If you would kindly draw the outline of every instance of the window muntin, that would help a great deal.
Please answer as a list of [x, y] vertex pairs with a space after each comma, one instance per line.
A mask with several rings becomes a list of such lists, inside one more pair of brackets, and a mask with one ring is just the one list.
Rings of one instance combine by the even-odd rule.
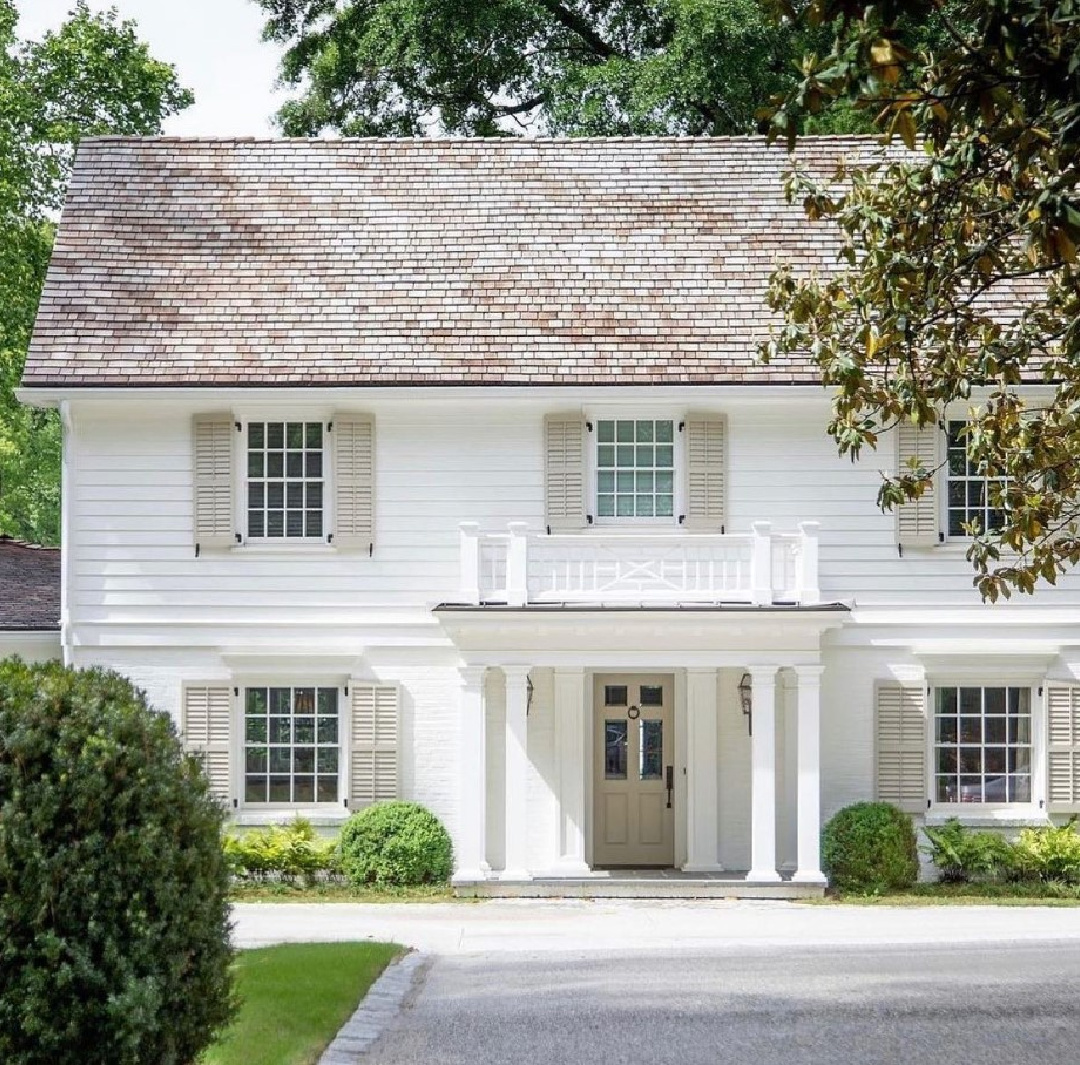
[[341, 727], [338, 688], [308, 687], [251, 687], [245, 689], [244, 716], [244, 803], [335, 803], [339, 800], [340, 740]]
[[1006, 478], [985, 476], [968, 457], [966, 446], [966, 421], [948, 421], [946, 474], [947, 482], [947, 527], [949, 537], [960, 538], [971, 536], [964, 526], [975, 521], [981, 532], [1000, 528], [1004, 523], [1004, 513], [994, 505], [992, 488], [1004, 489]]
[[248, 422], [246, 448], [248, 537], [258, 539], [322, 539], [324, 532], [324, 499], [325, 479], [324, 428], [321, 422], [278, 422]]
[[597, 471], [597, 516], [602, 519], [617, 518], [670, 519], [674, 517], [675, 452], [674, 439], [674, 421], [670, 419], [609, 419], [597, 421], [596, 467]]
[[1032, 741], [1031, 690], [1023, 687], [949, 687], [935, 688], [934, 746], [935, 798], [939, 803], [1026, 803], [1031, 801]]

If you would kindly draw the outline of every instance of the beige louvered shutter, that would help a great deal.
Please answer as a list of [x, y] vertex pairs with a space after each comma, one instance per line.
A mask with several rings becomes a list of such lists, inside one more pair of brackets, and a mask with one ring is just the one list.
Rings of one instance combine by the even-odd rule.
[[[898, 544], [902, 547], [930, 547], [939, 544], [941, 540], [935, 475], [920, 498], [901, 504], [896, 508]], [[910, 472], [907, 461], [914, 456], [926, 470], [935, 470], [940, 460], [938, 447], [940, 431], [936, 423], [919, 428], [905, 421], [897, 428], [898, 472]]]
[[587, 525], [585, 501], [585, 421], [579, 414], [550, 415], [545, 418], [545, 504], [547, 529], [550, 533], [579, 531]]
[[927, 800], [926, 773], [926, 754], [927, 732], [925, 690], [921, 687], [882, 685], [877, 689], [876, 710], [876, 773], [875, 796], [878, 800], [890, 803], [910, 813], [925, 812]]
[[351, 694], [350, 809], [357, 809], [375, 802], [398, 798], [398, 742], [399, 690], [393, 685], [352, 684]]
[[1047, 726], [1048, 746], [1047, 757], [1048, 803], [1050, 811], [1080, 810], [1080, 687], [1063, 685], [1047, 687]]
[[726, 424], [722, 418], [714, 414], [690, 414], [685, 418], [686, 474], [686, 512], [683, 524], [687, 530], [723, 532], [726, 522]]
[[194, 538], [197, 553], [226, 550], [235, 544], [233, 471], [233, 454], [234, 418], [229, 414], [197, 415], [193, 420], [194, 462]]
[[373, 419], [352, 413], [335, 415], [332, 422], [332, 433], [335, 462], [335, 517], [332, 544], [339, 549], [371, 551], [374, 542], [375, 440]]
[[230, 743], [231, 726], [231, 689], [226, 685], [192, 685], [184, 687], [181, 734], [185, 749], [197, 755], [203, 763], [213, 794], [227, 804], [231, 798]]

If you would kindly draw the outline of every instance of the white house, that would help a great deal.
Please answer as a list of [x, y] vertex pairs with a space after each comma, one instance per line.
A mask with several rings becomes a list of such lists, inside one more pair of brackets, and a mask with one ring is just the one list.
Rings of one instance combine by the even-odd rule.
[[[758, 139], [617, 140], [320, 141], [90, 140], [81, 147], [24, 377], [24, 399], [61, 408], [65, 434], [61, 640], [67, 661], [118, 668], [175, 717], [241, 825], [305, 814], [328, 826], [372, 800], [401, 795], [428, 804], [453, 832], [457, 883], [514, 892], [625, 868], [683, 869], [745, 893], [821, 889], [819, 836], [822, 820], [852, 801], [881, 797], [921, 817], [1017, 827], [1080, 808], [1080, 583], [1071, 578], [1029, 600], [984, 606], [973, 589], [961, 523], [987, 511], [986, 485], [954, 446], [965, 410], [943, 410], [941, 428], [892, 439], [858, 465], [838, 458], [825, 430], [830, 400], [807, 363], [759, 364], [755, 350], [771, 322], [762, 297], [775, 260], [829, 268], [836, 245], [782, 198], [785, 152]], [[878, 475], [915, 449], [948, 459], [934, 491], [896, 516], [876, 509]], [[816, 167], [868, 150], [866, 141], [806, 138], [799, 150]]]

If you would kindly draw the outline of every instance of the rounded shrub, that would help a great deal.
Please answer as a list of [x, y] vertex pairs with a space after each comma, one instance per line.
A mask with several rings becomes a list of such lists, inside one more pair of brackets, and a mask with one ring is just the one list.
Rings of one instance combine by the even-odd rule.
[[416, 802], [391, 801], [374, 804], [352, 815], [343, 827], [339, 847], [342, 871], [356, 885], [369, 884], [403, 886], [445, 882], [452, 872], [452, 843], [446, 829], [432, 813]]
[[232, 1017], [227, 866], [220, 839], [224, 814], [195, 759], [184, 754], [168, 716], [150, 710], [144, 695], [118, 674], [99, 670], [74, 671], [54, 663], [32, 666], [13, 658], [0, 663], [0, 1062], [18, 1065], [190, 1065]]
[[822, 850], [823, 865], [832, 885], [840, 891], [859, 894], [876, 894], [912, 886], [918, 878], [918, 862], [916, 836], [910, 817], [890, 804], [882, 802], [860, 802], [840, 810], [828, 823], [823, 831]]

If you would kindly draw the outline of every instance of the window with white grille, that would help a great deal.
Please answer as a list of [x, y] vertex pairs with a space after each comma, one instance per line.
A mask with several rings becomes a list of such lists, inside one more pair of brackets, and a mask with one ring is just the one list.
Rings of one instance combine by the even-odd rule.
[[247, 535], [252, 540], [322, 540], [326, 534], [324, 426], [321, 422], [303, 421], [262, 421], [246, 423]]
[[1006, 478], [989, 476], [969, 458], [966, 445], [967, 422], [954, 420], [947, 423], [947, 531], [951, 538], [971, 537], [970, 527], [982, 532], [1001, 528], [1006, 517], [1000, 504], [1000, 495], [1006, 484]]
[[670, 419], [602, 419], [596, 422], [596, 513], [599, 520], [672, 520], [675, 514], [675, 422]]

